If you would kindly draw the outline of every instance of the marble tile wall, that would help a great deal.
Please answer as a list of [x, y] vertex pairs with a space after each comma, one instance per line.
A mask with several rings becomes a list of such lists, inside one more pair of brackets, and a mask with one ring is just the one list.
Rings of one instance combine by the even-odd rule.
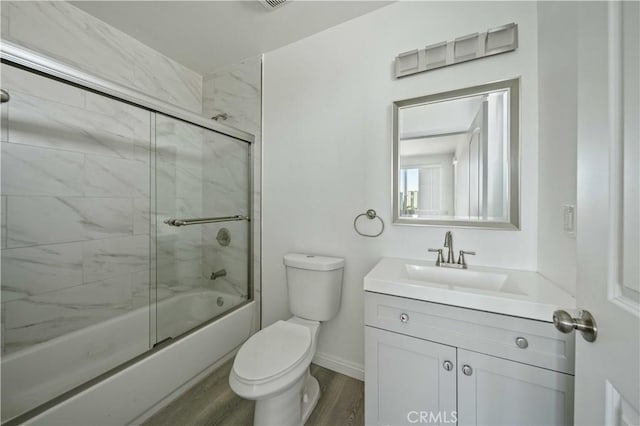
[[[228, 116], [224, 123], [256, 135], [256, 140], [252, 147], [253, 190], [252, 199], [253, 274], [254, 294], [256, 302], [260, 307], [261, 295], [261, 174], [262, 143], [261, 138], [262, 119], [261, 114], [262, 92], [262, 56], [256, 56], [219, 70], [203, 78], [203, 116], [210, 117], [224, 113]], [[237, 259], [236, 265], [242, 257], [236, 256], [229, 256], [232, 250], [214, 245], [204, 256], [205, 268], [214, 263], [230, 265], [232, 257]], [[242, 291], [242, 286], [233, 277], [229, 280], [216, 280], [215, 286], [226, 287], [229, 291]], [[215, 191], [215, 187], [205, 179], [205, 204], [209, 192]], [[212, 229], [204, 233], [203, 238], [210, 240], [218, 230]], [[261, 323], [259, 312], [256, 318], [255, 329], [260, 329]], [[229, 285], [235, 286], [229, 290]]]
[[173, 227], [163, 224], [166, 218], [182, 218], [203, 217], [203, 162], [202, 157], [204, 130], [196, 126], [157, 114], [156, 119], [156, 186], [157, 230], [156, 241], [158, 298], [163, 299], [178, 293], [202, 287], [202, 230], [200, 226]]
[[2, 299], [3, 353], [9, 353], [116, 316], [149, 303], [149, 261], [150, 145], [150, 112], [106, 98], [3, 64], [1, 71], [1, 85], [11, 93], [11, 102], [4, 104], [1, 149], [2, 252]]
[[[157, 211], [156, 251], [157, 255], [157, 287], [159, 300], [197, 289], [212, 289], [246, 297], [248, 293], [248, 240], [249, 224], [245, 222], [230, 222], [180, 227], [169, 226], [163, 222], [169, 217], [188, 218], [239, 215], [247, 215], [249, 210], [249, 160], [247, 143], [161, 115], [156, 115], [156, 193], [154, 201]], [[231, 243], [227, 246], [221, 246], [216, 239], [218, 231], [224, 227], [231, 232]], [[191, 319], [192, 312], [171, 312], [177, 318], [184, 317], [185, 323]], [[212, 272], [226, 269], [226, 276], [214, 280], [210, 279]], [[158, 338], [166, 337], [170, 331], [158, 328]], [[163, 322], [162, 318], [158, 318], [159, 328]]]
[[[149, 252], [150, 221], [149, 160], [149, 116], [108, 99], [26, 73], [20, 77], [8, 70], [1, 78], [16, 95], [11, 100], [11, 129], [2, 128], [2, 213], [3, 351], [9, 352], [65, 333], [143, 305], [149, 302]], [[209, 117], [225, 111], [229, 117], [225, 123], [257, 135], [252, 150], [254, 182], [253, 211], [254, 282], [256, 299], [260, 300], [261, 57], [251, 58], [207, 76], [205, 83], [199, 75], [65, 2], [1, 2], [2, 37], [91, 73], [141, 91], [162, 100]], [[191, 126], [158, 118], [157, 196], [158, 225], [168, 216], [200, 216], [210, 211], [225, 214], [249, 214], [246, 193], [239, 191], [238, 153], [207, 149], [218, 143]], [[246, 293], [246, 247], [250, 228], [245, 222], [226, 224], [233, 234], [230, 247], [220, 247], [214, 239], [220, 226], [173, 228], [158, 228], [158, 300], [201, 286], [242, 294]], [[230, 275], [213, 283], [208, 278], [217, 264], [223, 264]], [[104, 303], [90, 303], [92, 289], [104, 296]], [[48, 212], [44, 221], [37, 212]], [[3, 104], [1, 115], [9, 114]]]
[[224, 112], [229, 116], [224, 123], [254, 134], [260, 134], [261, 128], [262, 56], [256, 56], [218, 70], [211, 74], [203, 77], [203, 103], [202, 110], [204, 116], [211, 117]]
[[[250, 175], [249, 146], [245, 143], [223, 135], [212, 132], [206, 135], [203, 153], [203, 205], [207, 216], [220, 216], [249, 215], [249, 195], [247, 191]], [[203, 227], [202, 239], [203, 253], [203, 275], [205, 286], [246, 297], [248, 293], [248, 274], [249, 270], [248, 257], [250, 223], [243, 221], [207, 225]], [[217, 242], [218, 232], [225, 227], [231, 236], [231, 243], [225, 247]], [[209, 280], [211, 273], [225, 268], [227, 275], [214, 281]]]
[[2, 21], [2, 38], [39, 52], [90, 73], [132, 88], [199, 114], [202, 110], [202, 78], [199, 74], [168, 58], [131, 37], [64, 1], [3, 1], [1, 5]]

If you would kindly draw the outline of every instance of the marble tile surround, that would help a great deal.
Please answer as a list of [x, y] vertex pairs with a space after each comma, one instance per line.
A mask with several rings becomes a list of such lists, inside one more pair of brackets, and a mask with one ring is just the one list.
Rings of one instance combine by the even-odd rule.
[[164, 290], [162, 294], [168, 296], [201, 287], [202, 283], [202, 241], [200, 237], [201, 231], [198, 226], [184, 227], [171, 227], [162, 222], [169, 217], [203, 217], [202, 198], [202, 141], [205, 130], [189, 124], [167, 117], [159, 115], [156, 118], [156, 193], [155, 202], [157, 214], [156, 250], [157, 256], [157, 285]]
[[[205, 76], [203, 80], [203, 115], [209, 118], [225, 112], [229, 118], [223, 122], [256, 135], [256, 140], [252, 147], [253, 190], [252, 199], [253, 274], [254, 296], [259, 308], [261, 301], [261, 162], [262, 139], [261, 135], [262, 121], [261, 111], [262, 99], [262, 57], [258, 56], [243, 60], [239, 63], [218, 70], [213, 74]], [[229, 256], [231, 251], [224, 247], [214, 245], [211, 250], [205, 253], [203, 266], [210, 269], [215, 264], [230, 264], [230, 258], [240, 259], [239, 256]], [[213, 285], [223, 291], [242, 292], [242, 287], [235, 279], [216, 281]], [[204, 188], [205, 194], [215, 190], [215, 184], [210, 184], [205, 180]], [[261, 328], [261, 315], [259, 311], [253, 328], [257, 330]], [[204, 232], [203, 238], [209, 242], [213, 236], [213, 229]]]
[[[219, 134], [213, 133], [206, 135], [204, 147], [203, 205], [207, 215], [216, 216], [249, 215], [249, 200], [246, 188], [249, 183], [249, 148], [247, 144]], [[203, 247], [203, 272], [204, 284], [220, 291], [247, 296], [248, 292], [248, 242], [250, 223], [241, 221], [207, 225], [202, 228], [201, 238]], [[220, 245], [215, 237], [222, 228], [227, 228], [231, 237], [231, 243], [227, 246]], [[224, 268], [228, 274], [223, 278], [219, 278], [214, 281], [209, 280], [211, 273]]]
[[[157, 275], [158, 289], [165, 297], [198, 288], [211, 288], [236, 295], [247, 295], [248, 282], [247, 249], [248, 224], [244, 222], [234, 222], [183, 227], [170, 227], [162, 222], [169, 217], [203, 217], [248, 214], [248, 198], [246, 190], [249, 176], [248, 151], [247, 145], [232, 138], [163, 116], [156, 116], [156, 153], [157, 188], [155, 203], [157, 207]], [[217, 231], [224, 226], [232, 230], [232, 244], [224, 249], [224, 259], [218, 253]], [[210, 280], [211, 272], [225, 268], [228, 275], [214, 282]], [[158, 330], [159, 335], [163, 335], [164, 330]]]
[[2, 64], [2, 87], [10, 91], [12, 99], [6, 106], [1, 152], [2, 219], [2, 299], [3, 353], [9, 353], [104, 320], [149, 303], [149, 280], [150, 128], [150, 114], [146, 111]]
[[[149, 303], [149, 259], [148, 246], [150, 220], [149, 163], [149, 113], [70, 86], [49, 83], [45, 78], [3, 67], [2, 83], [9, 82], [12, 92], [12, 130], [2, 131], [2, 243], [3, 253], [3, 352], [10, 352], [92, 324]], [[260, 199], [261, 57], [252, 58], [206, 77], [206, 88], [198, 75], [79, 10], [64, 2], [2, 2], [2, 37], [61, 60], [69, 64], [198, 113], [204, 110], [207, 117], [223, 111], [231, 117], [224, 123], [256, 134], [257, 142], [253, 145], [254, 191], [253, 196], [254, 281], [256, 300], [260, 300]], [[240, 157], [232, 152], [206, 150], [214, 141], [191, 130], [167, 130], [180, 139], [163, 151], [158, 144], [158, 184], [163, 178], [175, 204], [163, 211], [159, 202], [158, 223], [168, 215], [200, 216], [211, 206], [213, 211], [239, 210], [241, 215], [247, 213], [246, 193], [238, 189], [247, 175], [239, 172]], [[216, 228], [173, 236], [158, 229], [158, 300], [202, 286], [235, 293], [246, 294], [246, 236], [250, 228], [245, 223], [233, 223], [231, 248], [220, 247], [215, 240]], [[216, 264], [224, 263], [229, 275], [215, 283], [208, 278]], [[58, 219], [55, 231], [31, 212], [39, 209]], [[89, 295], [97, 288], [105, 299], [97, 303]], [[212, 169], [213, 160], [235, 166]], [[25, 325], [23, 312], [32, 313], [33, 322]], [[204, 205], [216, 197], [219, 203]], [[49, 277], [43, 289], [42, 276]], [[35, 25], [42, 31], [31, 31]]]
[[256, 56], [244, 60], [238, 63], [218, 70], [212, 74], [203, 77], [203, 101], [202, 112], [205, 117], [211, 117], [225, 112], [228, 116], [224, 123], [256, 135], [261, 134], [261, 105], [262, 75], [262, 56]]
[[143, 44], [137, 40], [64, 1], [3, 1], [1, 5], [2, 9], [2, 38], [42, 53], [93, 74], [129, 87], [199, 114], [202, 109], [202, 79], [200, 75]]

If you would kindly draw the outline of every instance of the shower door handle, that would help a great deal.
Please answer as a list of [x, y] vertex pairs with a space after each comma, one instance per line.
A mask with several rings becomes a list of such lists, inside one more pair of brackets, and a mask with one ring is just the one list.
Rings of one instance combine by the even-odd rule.
[[202, 218], [194, 218], [184, 219], [170, 218], [165, 220], [164, 223], [170, 226], [178, 227], [191, 225], [213, 223], [233, 221], [241, 221], [243, 220], [250, 221], [250, 218], [248, 216], [238, 215], [233, 216], [216, 217]]

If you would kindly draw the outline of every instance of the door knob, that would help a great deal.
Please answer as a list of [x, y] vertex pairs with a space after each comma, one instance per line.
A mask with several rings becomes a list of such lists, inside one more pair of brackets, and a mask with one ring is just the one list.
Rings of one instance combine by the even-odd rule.
[[447, 371], [451, 371], [453, 368], [453, 364], [452, 362], [447, 360], [448, 361], [444, 361], [443, 366], [443, 368]]
[[570, 314], [563, 310], [558, 310], [553, 313], [553, 324], [561, 333], [571, 333], [574, 329], [580, 331], [583, 338], [588, 342], [595, 342], [597, 335], [597, 326], [594, 318], [588, 311], [582, 310], [579, 312], [580, 318], [572, 318]]
[[407, 323], [409, 321], [409, 317], [408, 314], [404, 313], [403, 312], [400, 316], [400, 321], [403, 323]]

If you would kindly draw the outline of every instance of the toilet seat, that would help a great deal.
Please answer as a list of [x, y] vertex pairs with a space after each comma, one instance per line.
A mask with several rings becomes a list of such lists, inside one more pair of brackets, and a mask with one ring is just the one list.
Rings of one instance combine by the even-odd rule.
[[289, 321], [279, 321], [253, 335], [240, 349], [234, 362], [233, 368], [236, 378], [241, 382], [254, 385], [274, 380], [286, 374], [297, 366], [306, 358], [312, 346], [312, 336], [309, 328]]

